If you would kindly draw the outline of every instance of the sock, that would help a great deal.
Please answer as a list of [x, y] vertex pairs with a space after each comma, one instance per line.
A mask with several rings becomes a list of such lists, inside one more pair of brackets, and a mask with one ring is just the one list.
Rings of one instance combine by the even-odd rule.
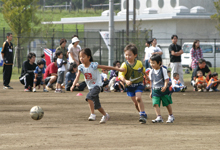
[[47, 85], [49, 88], [51, 85], [49, 81]]
[[147, 117], [147, 113], [146, 115], [145, 111], [139, 112], [139, 115], [142, 116]]
[[57, 89], [60, 90], [62, 89]]

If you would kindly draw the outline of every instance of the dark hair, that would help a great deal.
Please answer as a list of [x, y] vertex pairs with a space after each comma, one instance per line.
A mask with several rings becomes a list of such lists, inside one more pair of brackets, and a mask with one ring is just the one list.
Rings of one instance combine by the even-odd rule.
[[152, 38], [149, 42], [150, 42], [150, 45], [155, 39], [158, 40], [156, 38]]
[[73, 35], [72, 38], [76, 37], [79, 38], [78, 35]]
[[170, 73], [172, 71], [168, 70], [167, 69], [167, 73]]
[[177, 77], [175, 76], [179, 75], [179, 73], [175, 73], [174, 72], [173, 77]]
[[53, 57], [53, 62], [56, 62], [57, 61], [57, 57], [55, 57], [57, 56]]
[[60, 45], [61, 45], [66, 42], [68, 41], [64, 38], [63, 38], [61, 39], [60, 40]]
[[206, 62], [205, 59], [202, 58], [198, 60], [198, 63], [201, 64], [204, 62]]
[[36, 54], [32, 52], [30, 52], [27, 57], [27, 60], [31, 59], [34, 55], [36, 58]]
[[117, 63], [119, 63], [121, 62], [117, 60], [113, 62], [113, 66], [115, 67]]
[[77, 68], [77, 64], [75, 63], [71, 63], [68, 70], [70, 72], [74, 71], [73, 70], [73, 68]]
[[44, 64], [44, 61], [42, 60], [38, 60], [37, 62], [37, 66], [38, 65]]
[[146, 43], [150, 45], [151, 43], [152, 42], [146, 39]]
[[129, 44], [124, 48], [124, 52], [128, 50], [132, 51], [133, 54], [136, 55], [138, 51], [136, 46], [133, 44]]
[[45, 57], [45, 54], [43, 54], [42, 53], [41, 58]]
[[[196, 45], [195, 45], [198, 41], [199, 43], [199, 40], [195, 40], [193, 43], [193, 49], [196, 50]], [[200, 48], [199, 46], [198, 48]]]
[[171, 38], [172, 40], [175, 36], [178, 40], [178, 36], [176, 35], [172, 35]]
[[7, 37], [13, 34], [11, 33], [6, 33], [6, 35]]
[[63, 52], [59, 50], [55, 52], [56, 57], [60, 56], [62, 53]]
[[160, 66], [162, 63], [162, 59], [160, 55], [158, 54], [153, 54], [150, 58], [151, 61], [156, 61], [158, 65], [160, 62]]
[[[83, 49], [79, 52], [80, 55], [81, 52], [90, 57], [90, 60], [88, 61], [93, 62], [93, 59], [91, 51], [89, 48], [85, 48]], [[80, 63], [81, 63], [81, 62], [80, 61]]]
[[211, 75], [211, 77], [218, 76], [218, 73], [217, 72], [213, 72]]

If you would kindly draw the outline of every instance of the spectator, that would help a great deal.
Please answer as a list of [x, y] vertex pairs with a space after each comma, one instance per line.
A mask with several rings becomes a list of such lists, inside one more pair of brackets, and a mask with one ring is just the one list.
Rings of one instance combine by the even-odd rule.
[[72, 44], [73, 46], [69, 49], [68, 50], [69, 58], [69, 62], [70, 64], [75, 62], [78, 66], [79, 64], [79, 60], [78, 55], [80, 50], [81, 50], [79, 46], [78, 45], [80, 40], [76, 37], [75, 36], [72, 40]]
[[[111, 69], [109, 81], [109, 86], [110, 90], [114, 90], [114, 86], [116, 81], [116, 77], [118, 76], [118, 71], [112, 70]], [[118, 62], [117, 60], [113, 62], [113, 67], [115, 67], [120, 68], [121, 64], [119, 60]]]
[[46, 65], [45, 54], [42, 54], [41, 56], [42, 60], [44, 63], [44, 67], [46, 70]]
[[150, 62], [149, 64], [150, 56], [150, 52], [149, 54], [150, 48], [149, 50], [151, 42], [150, 41], [146, 41], [145, 46], [146, 46], [145, 51], [145, 56], [143, 61], [145, 62], [145, 68], [150, 68]]
[[151, 56], [155, 54], [159, 54], [161, 56], [163, 53], [161, 49], [157, 46], [157, 40], [158, 39], [155, 38], [151, 39], [150, 43], [151, 41], [151, 47], [149, 49], [149, 54], [148, 58], [150, 59]]
[[[73, 44], [72, 43], [68, 45], [68, 49], [69, 51], [72, 46], [73, 48]], [[71, 39], [71, 42], [73, 38], [76, 37], [79, 39], [78, 35], [73, 35]], [[80, 51], [82, 49], [80, 45], [78, 43], [78, 47], [80, 48]]]
[[30, 92], [32, 91], [33, 83], [34, 75], [34, 71], [37, 65], [35, 63], [36, 54], [31, 52], [28, 55], [27, 60], [23, 62], [21, 76], [19, 77], [20, 81], [24, 86], [25, 84], [24, 91], [26, 92]]
[[193, 71], [198, 65], [198, 60], [202, 58], [203, 58], [203, 53], [200, 47], [200, 41], [199, 40], [195, 40], [193, 44], [193, 46], [191, 50], [190, 49], [191, 58], [192, 62], [191, 60], [191, 66], [190, 66], [192, 69]]
[[174, 73], [173, 77], [174, 79], [172, 81], [172, 87], [174, 92], [180, 92], [178, 91], [184, 92], [186, 92], [184, 91], [188, 88], [182, 84], [179, 79], [179, 74], [178, 73]]
[[213, 91], [217, 92], [220, 90], [217, 89], [219, 84], [220, 84], [220, 80], [218, 78], [218, 73], [215, 72], [211, 74], [211, 78], [208, 83], [207, 88], [208, 91], [209, 89], [209, 92], [213, 92]]
[[183, 53], [183, 51], [180, 45], [177, 44], [178, 38], [178, 36], [176, 35], [172, 35], [171, 40], [172, 38], [172, 43], [169, 47], [170, 58], [171, 74], [171, 80], [173, 80], [173, 75], [174, 73], [178, 73], [179, 74], [179, 78], [180, 82], [184, 85], [183, 75], [183, 71], [181, 63], [181, 56]]
[[101, 79], [103, 83], [103, 86], [104, 92], [110, 92], [108, 85], [109, 84], [108, 75], [108, 71], [109, 70], [105, 69], [100, 70], [103, 72], [99, 75], [101, 75]]

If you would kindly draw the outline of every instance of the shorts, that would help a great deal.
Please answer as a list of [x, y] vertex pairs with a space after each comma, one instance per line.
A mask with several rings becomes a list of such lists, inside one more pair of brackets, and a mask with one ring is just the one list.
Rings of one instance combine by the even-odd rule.
[[42, 82], [42, 77], [37, 77], [37, 79], [36, 86], [41, 85], [45, 84]]
[[88, 101], [88, 99], [93, 101], [94, 105], [94, 109], [98, 109], [102, 107], [101, 106], [99, 98], [99, 94], [101, 91], [101, 87], [97, 86], [96, 86], [92, 89], [90, 89], [90, 90], [86, 97], [86, 101]]
[[[48, 84], [49, 80], [50, 82], [51, 76], [48, 77], [46, 77], [45, 80], [45, 84]], [[56, 80], [54, 83], [56, 83], [58, 81]]]
[[57, 83], [62, 84], [64, 80], [64, 71], [59, 71], [58, 74]]
[[[160, 108], [161, 100], [162, 102], [163, 107], [164, 106], [168, 106], [168, 105], [173, 103], [172, 100], [172, 99], [171, 95], [165, 94], [167, 95], [159, 96], [153, 96], [152, 98], [153, 108], [155, 104], [158, 104]], [[154, 91], [156, 90], [152, 90], [152, 94]]]
[[143, 83], [136, 83], [138, 84], [133, 84], [127, 87], [126, 86], [127, 96], [132, 97], [134, 97], [137, 92], [143, 92], [144, 88], [145, 88]]

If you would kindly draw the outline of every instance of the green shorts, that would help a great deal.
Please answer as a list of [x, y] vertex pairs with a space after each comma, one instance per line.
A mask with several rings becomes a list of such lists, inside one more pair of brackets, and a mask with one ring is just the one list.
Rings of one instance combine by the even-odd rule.
[[172, 100], [172, 99], [171, 95], [170, 95], [166, 94], [168, 95], [158, 96], [153, 96], [152, 98], [153, 108], [155, 104], [158, 104], [160, 108], [161, 100], [162, 102], [163, 107], [164, 106], [168, 106], [168, 105], [173, 103]]

